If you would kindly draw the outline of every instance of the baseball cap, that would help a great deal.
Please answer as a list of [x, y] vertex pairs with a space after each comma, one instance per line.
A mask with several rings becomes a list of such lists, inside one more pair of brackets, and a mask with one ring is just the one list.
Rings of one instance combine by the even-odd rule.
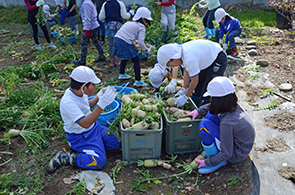
[[136, 12], [134, 18], [133, 16], [133, 21], [139, 20], [140, 18], [144, 18], [151, 21], [152, 20], [153, 20], [151, 17], [151, 13], [149, 9], [145, 7], [142, 7], [138, 8]]
[[167, 73], [168, 72], [165, 67], [164, 68], [161, 64], [157, 63], [158, 64], [155, 64], [154, 68], [150, 70], [149, 75], [148, 75], [150, 80], [153, 87], [158, 88], [160, 87], [164, 78], [164, 77]]
[[177, 43], [169, 43], [171, 44], [167, 44], [160, 47], [157, 53], [157, 60], [162, 66], [166, 67], [168, 62], [172, 59], [179, 59], [181, 58], [182, 50], [182, 45], [181, 45]]
[[209, 83], [207, 87], [207, 92], [202, 96], [205, 97], [209, 96], [214, 97], [221, 97], [234, 93], [235, 91], [234, 87], [230, 79], [226, 77], [222, 76], [218, 76], [218, 77], [213, 78]]
[[229, 15], [223, 8], [219, 8], [215, 11], [214, 15], [216, 20], [215, 19], [216, 23], [219, 23], [222, 19], [224, 16]]
[[72, 72], [70, 76], [70, 78], [74, 79], [75, 81], [83, 83], [87, 83], [91, 82], [92, 83], [97, 84], [101, 82], [101, 80], [97, 77], [92, 69], [86, 66], [77, 66]]

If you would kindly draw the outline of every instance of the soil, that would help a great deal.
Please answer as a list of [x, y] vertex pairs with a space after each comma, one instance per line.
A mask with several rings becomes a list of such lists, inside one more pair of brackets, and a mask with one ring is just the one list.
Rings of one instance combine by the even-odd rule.
[[[283, 83], [289, 83], [293, 84], [295, 81], [295, 65], [294, 61], [295, 49], [295, 34], [285, 30], [275, 30], [268, 28], [262, 28], [256, 30], [255, 36], [262, 37], [266, 36], [268, 39], [267, 43], [256, 45], [257, 55], [246, 57], [251, 61], [229, 61], [229, 68], [227, 71], [227, 76], [234, 76], [241, 82], [246, 84], [242, 86], [235, 82], [237, 91], [246, 91], [246, 100], [248, 104], [258, 107], [257, 101], [260, 97], [261, 90], [271, 88], [263, 84], [265, 74], [271, 82], [274, 88], [279, 89], [279, 85]], [[115, 194], [157, 194], [161, 195], [172, 194], [213, 194], [234, 194], [245, 195], [251, 194], [254, 185], [252, 183], [252, 154], [239, 164], [233, 164], [229, 163], [213, 173], [206, 175], [198, 175], [195, 171], [191, 174], [176, 178], [172, 181], [165, 179], [159, 184], [144, 184], [143, 187], [146, 187], [146, 192], [142, 192], [131, 190], [132, 185], [134, 180], [140, 176], [139, 171], [145, 171], [135, 163], [130, 164], [120, 171], [116, 180], [123, 182], [120, 184], [116, 184]], [[0, 63], [0, 68], [10, 66], [19, 65], [36, 60], [36, 55], [31, 55], [35, 51], [32, 37], [30, 36], [28, 26], [24, 25], [17, 25], [1, 24], [2, 28], [8, 31], [0, 35], [1, 48], [7, 46], [11, 40], [18, 42], [22, 40], [29, 43], [29, 45], [19, 47], [17, 52], [25, 51], [22, 57], [17, 57], [13, 58], [2, 53]], [[47, 195], [52, 194], [62, 195], [71, 190], [78, 181], [68, 184], [64, 182], [64, 178], [68, 178], [84, 170], [69, 166], [62, 167], [53, 173], [47, 171], [47, 160], [42, 164], [44, 173], [43, 177], [45, 184], [41, 194]], [[20, 148], [25, 149], [27, 146], [25, 141], [20, 137], [16, 137], [9, 143], [1, 143], [0, 150], [7, 153], [0, 153], [0, 173], [18, 172], [19, 168], [20, 160], [28, 163], [33, 156], [29, 153], [17, 154]], [[270, 117], [265, 117], [265, 125], [287, 133], [294, 133], [295, 119], [294, 113], [285, 111]], [[113, 77], [118, 78], [119, 67], [109, 68], [109, 61], [92, 66], [103, 81], [107, 81]], [[268, 64], [257, 71], [259, 75], [262, 85], [254, 85], [249, 82], [252, 71], [247, 71], [240, 69], [262, 59], [267, 60]], [[291, 148], [281, 139], [268, 140], [266, 148], [259, 149], [263, 152], [282, 152]], [[107, 152], [107, 165], [100, 170], [109, 174], [117, 162], [122, 159], [122, 150]], [[65, 141], [56, 139], [51, 142], [49, 148], [41, 152], [50, 155], [60, 150], [71, 151]], [[184, 171], [177, 169], [173, 171], [157, 167], [148, 169], [149, 173], [155, 177], [174, 174]], [[294, 180], [294, 167], [285, 167], [277, 171], [281, 176], [286, 179]], [[189, 162], [200, 153], [189, 153], [187, 154], [178, 154], [177, 162], [183, 161]], [[246, 47], [246, 42], [252, 39], [248, 36], [244, 37], [245, 44], [238, 44], [239, 56], [246, 56], [249, 50]], [[151, 68], [154, 64], [150, 60], [143, 59], [141, 62], [141, 68]], [[294, 99], [295, 95], [293, 90], [289, 91], [279, 91], [280, 94]], [[161, 159], [166, 159], [165, 140], [163, 140]], [[27, 176], [34, 174], [34, 170], [27, 170]], [[145, 90], [153, 93], [154, 89], [148, 86]], [[44, 46], [46, 42], [44, 38], [39, 38]], [[283, 98], [279, 100], [278, 104], [286, 102]], [[143, 89], [135, 87], [140, 93]], [[74, 47], [80, 48], [78, 42]], [[128, 80], [132, 86], [133, 80]], [[53, 42], [58, 42], [58, 40], [53, 40]], [[67, 79], [68, 75], [63, 75]], [[244, 29], [245, 32], [250, 29]], [[53, 52], [58, 52], [61, 50], [57, 50]], [[293, 174], [289, 174], [292, 170]]]

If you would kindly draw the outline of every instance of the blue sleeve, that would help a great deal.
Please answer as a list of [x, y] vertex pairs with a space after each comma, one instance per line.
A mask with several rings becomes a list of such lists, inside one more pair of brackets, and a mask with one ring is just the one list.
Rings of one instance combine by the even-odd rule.
[[224, 25], [221, 24], [223, 23], [219, 23], [219, 27], [220, 31], [219, 33], [220, 39], [222, 39], [224, 35], [225, 29], [224, 30]]
[[229, 21], [228, 28], [226, 31], [227, 31], [227, 35], [226, 38], [225, 43], [228, 43], [228, 34], [230, 34], [233, 30], [241, 28], [241, 26], [238, 20], [234, 18], [233, 19]]

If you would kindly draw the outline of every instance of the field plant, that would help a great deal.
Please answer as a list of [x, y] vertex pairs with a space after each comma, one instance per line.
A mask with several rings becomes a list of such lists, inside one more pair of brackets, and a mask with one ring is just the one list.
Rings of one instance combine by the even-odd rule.
[[266, 96], [272, 94], [273, 92], [277, 92], [280, 90], [276, 89], [265, 89], [261, 91], [261, 96]]
[[[269, 0], [270, 6], [274, 7], [277, 12], [280, 13], [285, 16], [286, 20], [287, 19], [291, 24], [294, 19], [295, 21], [295, 0]], [[284, 13], [288, 13], [291, 15], [286, 14]]]
[[252, 81], [256, 79], [257, 78], [259, 78], [259, 74], [255, 74], [250, 76], [250, 81]]
[[70, 191], [64, 194], [67, 195], [85, 195], [86, 193], [86, 188], [87, 190], [86, 185], [86, 183], [84, 182], [79, 182], [71, 188], [74, 188]]
[[277, 41], [273, 38], [274, 37], [270, 38], [269, 37], [265, 35], [263, 36], [251, 36], [251, 38], [252, 40], [257, 42], [257, 45], [274, 45], [275, 41]]
[[229, 187], [233, 187], [235, 185], [239, 182], [243, 182], [244, 180], [245, 179], [241, 179], [243, 178], [237, 174], [237, 175], [234, 176], [229, 179], [230, 182], [228, 184]]
[[267, 105], [267, 106], [260, 108], [253, 109], [253, 111], [256, 111], [269, 109], [269, 110], [273, 109], [277, 106], [278, 102], [274, 102], [272, 103]]
[[250, 67], [249, 66], [243, 67], [241, 69], [246, 71], [247, 72], [251, 71], [255, 71], [255, 72], [261, 69], [262, 67], [259, 65], [255, 65]]

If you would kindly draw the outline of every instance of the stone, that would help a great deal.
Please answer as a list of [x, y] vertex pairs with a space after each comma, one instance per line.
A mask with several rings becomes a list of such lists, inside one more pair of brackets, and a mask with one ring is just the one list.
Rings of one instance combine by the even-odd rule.
[[246, 48], [247, 49], [251, 50], [252, 49], [256, 49], [256, 46], [254, 45], [247, 45]]
[[292, 85], [289, 83], [284, 83], [280, 85], [279, 88], [279, 89], [283, 91], [287, 91], [292, 90]]
[[251, 49], [248, 53], [248, 55], [252, 56], [256, 56], [257, 55], [257, 51], [255, 49]]
[[252, 41], [248, 41], [247, 44], [248, 45], [256, 45], [257, 43], [257, 41], [253, 40]]
[[267, 67], [269, 65], [269, 61], [265, 59], [261, 59], [257, 61], [256, 64], [256, 65], [260, 65], [262, 67]]
[[244, 42], [244, 40], [243, 39], [239, 37], [235, 37], [234, 39], [235, 39], [236, 44], [243, 44]]

